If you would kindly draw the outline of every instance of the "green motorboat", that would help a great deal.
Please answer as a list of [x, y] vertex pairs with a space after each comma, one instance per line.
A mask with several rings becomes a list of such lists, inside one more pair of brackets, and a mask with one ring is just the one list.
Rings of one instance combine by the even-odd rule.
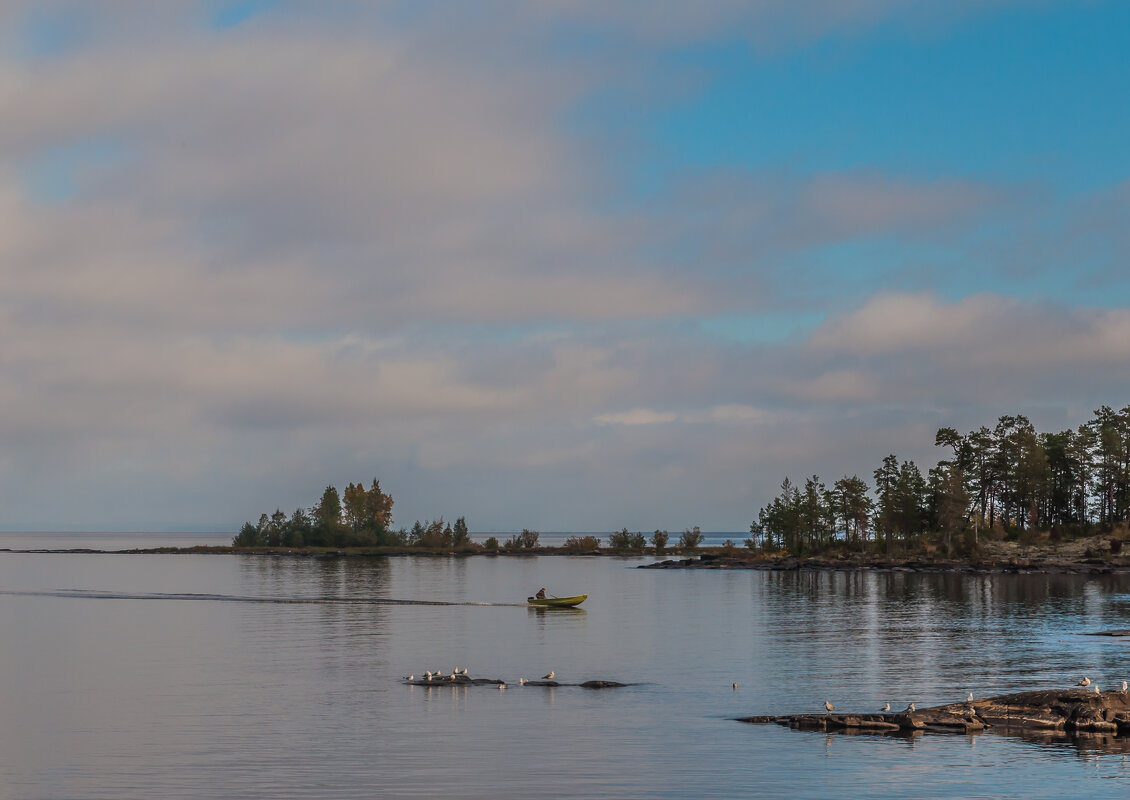
[[589, 596], [585, 593], [584, 595], [565, 597], [548, 597], [544, 598], [532, 597], [528, 597], [527, 601], [530, 606], [553, 608], [570, 608], [578, 606]]

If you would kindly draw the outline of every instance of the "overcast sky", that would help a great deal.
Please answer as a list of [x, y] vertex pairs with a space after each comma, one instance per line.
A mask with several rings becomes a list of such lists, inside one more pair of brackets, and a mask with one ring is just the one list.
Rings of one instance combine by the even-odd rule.
[[887, 452], [933, 466], [936, 427], [974, 428], [1006, 413], [1027, 413], [1042, 431], [1079, 425], [1101, 404], [1130, 404], [1130, 3], [1116, 0], [837, 0], [273, 2], [2, 0], [0, 13], [0, 528], [14, 530], [234, 527], [266, 510], [312, 505], [325, 485], [377, 479], [395, 497], [395, 523], [464, 514], [472, 530], [746, 529], [783, 477], [869, 475]]

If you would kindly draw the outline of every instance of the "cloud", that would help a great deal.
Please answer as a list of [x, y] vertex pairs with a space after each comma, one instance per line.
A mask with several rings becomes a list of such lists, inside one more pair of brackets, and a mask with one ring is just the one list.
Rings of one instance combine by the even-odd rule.
[[672, 194], [668, 235], [677, 241], [692, 242], [705, 258], [728, 264], [767, 265], [787, 254], [832, 244], [880, 236], [910, 239], [928, 239], [941, 233], [950, 235], [976, 226], [986, 212], [1009, 204], [1010, 192], [1002, 187], [969, 180], [922, 180], [861, 171], [808, 175], [730, 170], [701, 175], [684, 181]]
[[[649, 68], [656, 56], [714, 36], [789, 46], [890, 21], [911, 26], [920, 4], [879, 0], [861, 3], [547, 4], [426, 4], [399, 20], [393, 4], [288, 5], [225, 31], [210, 30], [205, 5], [183, 2], [56, 6], [79, 22], [57, 48], [0, 60], [0, 387], [0, 521], [50, 519], [62, 524], [235, 523], [268, 508], [312, 502], [325, 483], [379, 478], [396, 496], [399, 521], [442, 513], [508, 526], [743, 525], [782, 474], [867, 470], [886, 450], [928, 459], [933, 425], [990, 420], [1028, 396], [1074, 420], [1096, 397], [1117, 404], [1130, 358], [1127, 311], [1031, 302], [1004, 295], [899, 291], [903, 274], [875, 282], [862, 259], [824, 262], [823, 249], [881, 240], [910, 262], [935, 247], [956, 249], [1016, 204], [1017, 189], [974, 178], [894, 175], [861, 166], [822, 173], [737, 169], [688, 171], [650, 197], [640, 197], [608, 168], [625, 150], [576, 134], [571, 116], [582, 99], [637, 80], [661, 94], [669, 88]], [[811, 312], [787, 339], [737, 343], [702, 334], [701, 315], [788, 313], [785, 300]], [[1113, 206], [1083, 204], [1071, 232], [1086, 240], [1088, 211], [1105, 232], [1117, 227], [1126, 192], [1115, 189]], [[579, 62], [568, 55], [572, 36], [611, 43]], [[62, 192], [37, 191], [44, 163], [65, 172]], [[33, 4], [4, 4], [6, 29], [19, 30]], [[622, 519], [631, 508], [646, 508], [652, 519]]]
[[821, 326], [811, 336], [811, 346], [816, 351], [867, 358], [899, 356], [929, 358], [931, 363], [948, 363], [985, 370], [1058, 370], [1072, 366], [1098, 368], [1130, 361], [1130, 309], [1097, 309], [1057, 307], [1047, 303], [1029, 303], [991, 293], [972, 295], [948, 303], [931, 294], [882, 293], [859, 308]]
[[596, 417], [597, 424], [604, 425], [650, 425], [675, 422], [679, 416], [672, 412], [661, 412], [645, 408], [636, 408], [629, 411], [603, 414]]

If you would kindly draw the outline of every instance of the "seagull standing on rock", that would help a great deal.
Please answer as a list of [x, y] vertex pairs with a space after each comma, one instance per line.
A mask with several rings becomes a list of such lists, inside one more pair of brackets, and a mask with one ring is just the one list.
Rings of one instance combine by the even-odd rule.
[[1124, 693], [1128, 691], [1128, 683], [1125, 679], [1121, 683], [1121, 691]]
[[974, 696], [972, 692], [970, 692], [967, 697], [967, 702], [971, 703], [974, 702]]
[[555, 676], [555, 671], [551, 670], [548, 674], [543, 676], [543, 680], [552, 680]]
[[915, 711], [915, 704], [914, 702], [910, 702], [905, 712], [903, 713], [911, 713]]
[[824, 702], [824, 706], [828, 714], [834, 710], [835, 706], [828, 701], [826, 699]]
[[1076, 684], [1077, 686], [1086, 687], [1092, 683], [1088, 676], [1084, 676], [1081, 681]]
[[1093, 688], [1094, 693], [1097, 694], [1101, 694], [1099, 686], [1096, 683]]
[[880, 710], [881, 713], [888, 713], [890, 710], [890, 703], [888, 702], [884, 704], [884, 705]]

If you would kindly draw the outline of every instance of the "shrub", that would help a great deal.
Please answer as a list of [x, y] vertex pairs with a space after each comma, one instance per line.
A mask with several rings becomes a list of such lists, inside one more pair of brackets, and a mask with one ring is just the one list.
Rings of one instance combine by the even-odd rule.
[[664, 551], [668, 542], [669, 535], [667, 531], [663, 530], [655, 530], [651, 538], [652, 544], [654, 545], [656, 554], [662, 554]]
[[625, 528], [618, 532], [612, 533], [609, 537], [609, 547], [617, 552], [642, 552], [646, 544], [646, 540], [642, 533], [631, 533]]
[[524, 529], [521, 533], [517, 534], [507, 541], [504, 547], [509, 550], [529, 549], [534, 549], [538, 547], [539, 532]]
[[484, 543], [484, 548], [491, 550], [495, 550], [499, 549], [499, 543], [498, 539], [494, 536], [489, 536]]
[[681, 535], [678, 546], [680, 550], [687, 551], [692, 551], [697, 549], [704, 540], [704, 536], [701, 532], [699, 526], [696, 526], [692, 529], [685, 529]]
[[565, 542], [562, 549], [569, 552], [590, 552], [599, 550], [600, 544], [600, 538], [590, 535], [585, 536], [570, 536]]

